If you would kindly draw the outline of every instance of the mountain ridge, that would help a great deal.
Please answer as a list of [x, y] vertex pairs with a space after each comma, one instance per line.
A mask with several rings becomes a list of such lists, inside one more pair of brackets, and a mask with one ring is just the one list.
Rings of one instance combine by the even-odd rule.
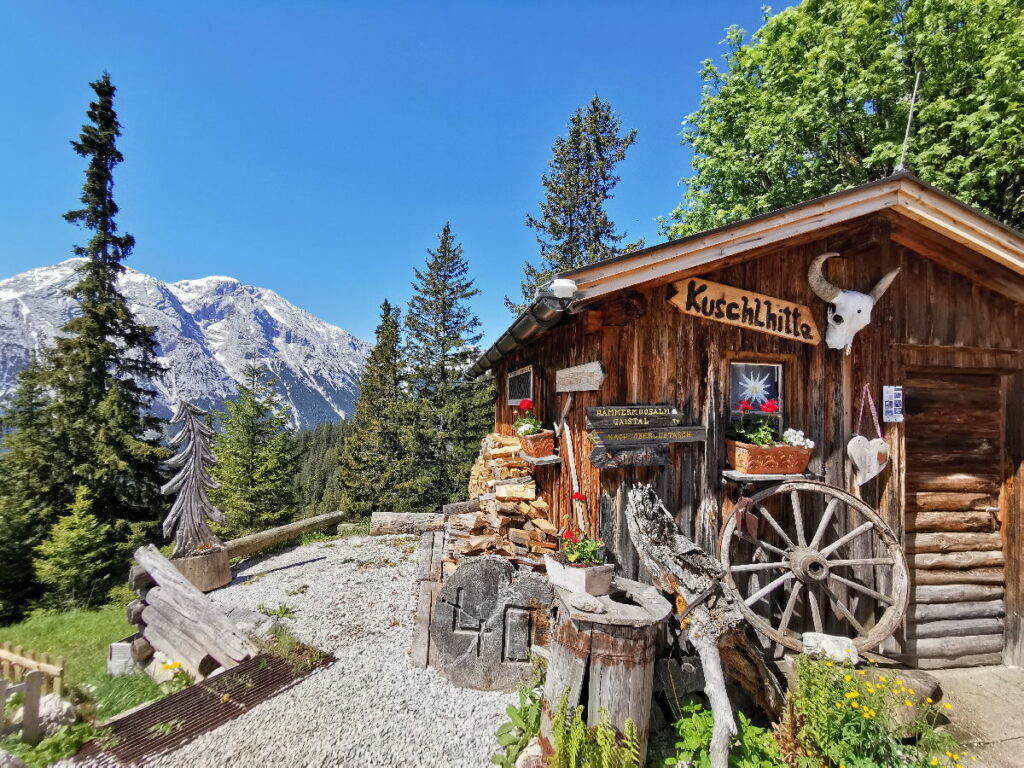
[[[352, 414], [370, 344], [296, 306], [269, 289], [246, 285], [228, 276], [213, 276], [168, 283], [126, 266], [117, 284], [140, 321], [155, 328], [160, 362], [169, 370], [153, 385], [157, 392], [153, 411], [166, 419], [179, 399], [187, 399], [204, 408], [217, 410], [234, 394], [248, 356], [266, 365], [277, 378], [282, 401], [293, 409], [293, 425], [305, 429]], [[74, 258], [52, 265], [33, 269], [0, 281], [0, 403], [14, 393], [17, 373], [27, 365], [32, 355], [47, 345], [70, 318], [76, 304], [65, 293], [76, 281], [75, 268], [83, 259]]]

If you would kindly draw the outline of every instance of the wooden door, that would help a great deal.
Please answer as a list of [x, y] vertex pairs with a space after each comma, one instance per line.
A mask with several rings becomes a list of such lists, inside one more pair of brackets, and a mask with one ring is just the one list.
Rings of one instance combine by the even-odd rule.
[[911, 598], [906, 627], [906, 660], [921, 668], [971, 666], [1002, 663], [1005, 577], [1004, 530], [1006, 518], [1000, 496], [1004, 485], [1006, 408], [1001, 375], [992, 373], [968, 373], [949, 371], [908, 371], [905, 385], [906, 525], [906, 550], [911, 570]]

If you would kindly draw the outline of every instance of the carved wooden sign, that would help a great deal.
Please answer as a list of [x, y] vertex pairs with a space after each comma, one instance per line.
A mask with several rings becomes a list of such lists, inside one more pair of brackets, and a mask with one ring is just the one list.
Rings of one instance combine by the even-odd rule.
[[605, 377], [605, 372], [601, 362], [597, 361], [556, 371], [556, 392], [593, 391], [599, 390]]
[[819, 344], [821, 339], [811, 311], [807, 306], [765, 295], [697, 278], [690, 278], [674, 283], [677, 293], [669, 300], [677, 309], [686, 314], [810, 344]]
[[589, 432], [589, 439], [593, 444], [610, 448], [614, 448], [618, 446], [635, 446], [647, 444], [661, 444], [691, 442], [697, 442], [706, 440], [706, 427], [672, 427], [620, 430], [597, 430]]
[[676, 407], [667, 405], [647, 405], [603, 406], [587, 408], [587, 426], [592, 429], [621, 429], [678, 426], [681, 422], [681, 415]]

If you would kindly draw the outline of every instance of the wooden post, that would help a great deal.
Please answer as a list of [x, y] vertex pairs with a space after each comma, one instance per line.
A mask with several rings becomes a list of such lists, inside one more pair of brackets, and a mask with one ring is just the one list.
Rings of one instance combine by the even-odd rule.
[[42, 732], [39, 714], [39, 709], [44, 673], [33, 669], [25, 675], [23, 686], [24, 703], [23, 701], [22, 739], [27, 743], [34, 746], [42, 739]]

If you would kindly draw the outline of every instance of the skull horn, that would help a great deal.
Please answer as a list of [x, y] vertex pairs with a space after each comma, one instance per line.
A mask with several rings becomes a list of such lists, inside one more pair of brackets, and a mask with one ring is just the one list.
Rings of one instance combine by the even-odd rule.
[[839, 254], [835, 252], [826, 252], [816, 257], [809, 268], [808, 273], [808, 281], [814, 293], [826, 302], [832, 303], [841, 292], [841, 290], [829, 282], [823, 275], [823, 264], [826, 260]]
[[877, 303], [881, 297], [889, 287], [899, 273], [900, 268], [896, 268], [885, 275], [879, 281], [870, 291], [870, 295], [874, 303]]

